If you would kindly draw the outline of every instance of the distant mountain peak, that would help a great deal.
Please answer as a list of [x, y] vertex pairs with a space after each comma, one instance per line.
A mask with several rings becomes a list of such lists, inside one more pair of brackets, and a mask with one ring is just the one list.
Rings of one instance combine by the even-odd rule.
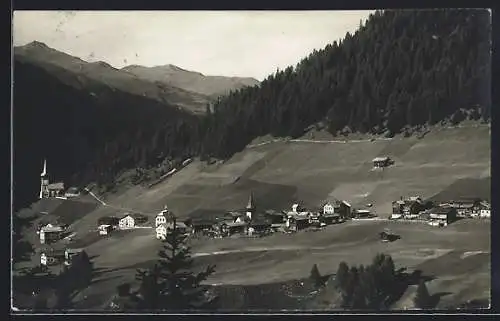
[[36, 40], [20, 47], [31, 48], [40, 48], [49, 49], [51, 48], [44, 43]]
[[259, 84], [259, 80], [249, 77], [207, 76], [199, 72], [188, 70], [172, 64], [167, 64], [149, 67], [137, 65], [130, 65], [121, 69], [140, 78], [158, 83], [158, 82], [181, 88], [188, 91], [195, 92], [213, 97], [226, 94], [232, 90], [238, 89], [247, 86], [251, 86]]
[[94, 61], [96, 62], [91, 62], [88, 64], [95, 65], [96, 65], [109, 68], [115, 69], [117, 68], [115, 68], [108, 63], [103, 61]]

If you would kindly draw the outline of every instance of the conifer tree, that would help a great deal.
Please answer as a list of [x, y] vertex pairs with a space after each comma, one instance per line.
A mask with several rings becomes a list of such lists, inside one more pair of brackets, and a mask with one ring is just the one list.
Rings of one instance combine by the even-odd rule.
[[177, 227], [177, 219], [172, 215], [172, 225], [168, 229], [167, 235], [164, 241], [163, 249], [159, 250], [159, 260], [153, 269], [146, 273], [139, 273], [138, 276], [141, 282], [141, 286], [140, 291], [142, 304], [139, 305], [144, 309], [154, 309], [174, 311], [193, 310], [197, 310], [210, 308], [213, 302], [206, 297], [206, 287], [200, 283], [206, 280], [215, 270], [215, 266], [211, 265], [207, 267], [204, 271], [197, 273], [192, 272], [192, 265], [191, 250], [186, 241], [187, 236], [183, 235]]
[[421, 280], [417, 288], [416, 294], [414, 298], [414, 304], [416, 308], [421, 309], [426, 309], [430, 308], [430, 305], [431, 297], [426, 286], [425, 281]]
[[316, 287], [320, 287], [324, 285], [323, 278], [321, 275], [317, 266], [317, 264], [314, 264], [311, 270], [310, 277], [313, 282], [314, 282]]

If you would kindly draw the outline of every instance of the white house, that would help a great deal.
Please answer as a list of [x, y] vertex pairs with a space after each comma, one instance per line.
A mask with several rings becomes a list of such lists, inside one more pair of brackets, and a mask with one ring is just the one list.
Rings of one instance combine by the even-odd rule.
[[480, 207], [480, 217], [483, 218], [490, 218], [491, 216], [491, 206], [489, 203], [485, 202], [481, 202]]
[[46, 265], [44, 266], [48, 265], [47, 262], [48, 264], [47, 255], [45, 253], [42, 253], [40, 257], [40, 264], [42, 265]]
[[155, 226], [157, 227], [161, 225], [166, 224], [166, 217], [164, 213], [166, 211], [161, 211], [156, 217], [155, 222]]
[[327, 215], [331, 215], [334, 214], [334, 206], [332, 204], [328, 203], [324, 205], [323, 210], [323, 214]]
[[161, 240], [165, 240], [167, 233], [167, 229], [165, 225], [163, 224], [156, 226], [156, 238]]
[[119, 219], [119, 228], [122, 229], [132, 228], [135, 226], [135, 222], [134, 218], [130, 215], [127, 215]]
[[58, 240], [60, 236], [64, 230], [64, 228], [60, 226], [55, 226], [49, 223], [41, 228], [39, 233], [40, 243], [43, 244]]

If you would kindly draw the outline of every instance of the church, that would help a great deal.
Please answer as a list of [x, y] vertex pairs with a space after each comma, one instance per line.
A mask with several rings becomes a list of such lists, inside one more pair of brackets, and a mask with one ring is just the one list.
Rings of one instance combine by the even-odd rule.
[[45, 198], [55, 197], [59, 197], [64, 195], [64, 183], [62, 182], [50, 183], [47, 171], [47, 164], [46, 160], [44, 160], [44, 164], [42, 172], [40, 176], [41, 176], [41, 184], [39, 196], [40, 199]]

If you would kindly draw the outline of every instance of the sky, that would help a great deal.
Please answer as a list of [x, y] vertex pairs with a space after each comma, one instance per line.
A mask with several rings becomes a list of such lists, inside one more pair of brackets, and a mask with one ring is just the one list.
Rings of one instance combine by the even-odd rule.
[[42, 42], [51, 47], [90, 62], [103, 60], [116, 68], [134, 64], [150, 67], [169, 64], [208, 75], [251, 77], [261, 80], [277, 70], [296, 64], [315, 49], [322, 49], [328, 44], [343, 38], [347, 32], [354, 32], [358, 27], [361, 20], [365, 21], [372, 11], [14, 11], [13, 16], [13, 46], [24, 45], [36, 40]]

